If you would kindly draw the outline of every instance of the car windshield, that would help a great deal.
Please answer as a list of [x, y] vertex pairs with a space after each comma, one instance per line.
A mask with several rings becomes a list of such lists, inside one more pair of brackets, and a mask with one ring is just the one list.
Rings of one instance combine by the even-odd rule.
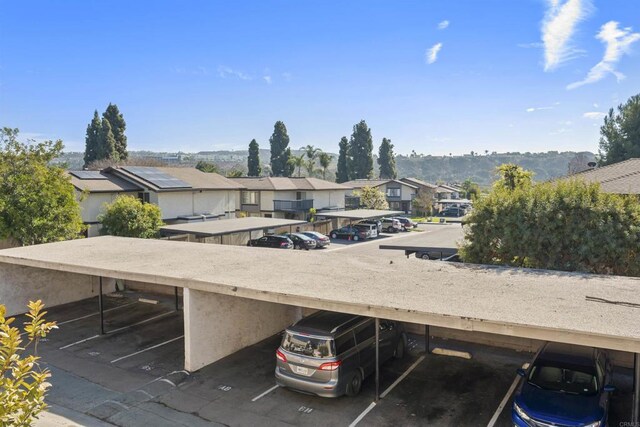
[[304, 234], [300, 233], [295, 233], [297, 234], [293, 234], [293, 236], [297, 237], [303, 240], [313, 240], [310, 237]]
[[281, 345], [283, 349], [289, 352], [301, 355], [318, 358], [327, 358], [333, 356], [332, 340], [330, 339], [321, 338], [298, 334], [286, 331]]
[[598, 389], [597, 379], [594, 373], [589, 372], [587, 367], [556, 366], [549, 364], [537, 364], [533, 366], [528, 379], [528, 383], [535, 387], [548, 390], [573, 394], [587, 395], [591, 395], [596, 393]]
[[308, 231], [310, 232], [304, 232], [303, 234], [310, 237], [315, 237], [319, 238], [323, 237], [320, 233], [312, 231]]

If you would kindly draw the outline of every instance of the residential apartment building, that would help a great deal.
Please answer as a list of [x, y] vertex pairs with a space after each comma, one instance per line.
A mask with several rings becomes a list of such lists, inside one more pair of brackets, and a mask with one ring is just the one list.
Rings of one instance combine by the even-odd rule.
[[634, 158], [605, 166], [594, 168], [562, 178], [560, 179], [579, 179], [591, 183], [598, 182], [603, 192], [618, 194], [635, 195], [640, 194], [640, 158]]
[[419, 187], [413, 184], [399, 180], [391, 179], [380, 179], [376, 180], [360, 179], [349, 181], [343, 184], [351, 188], [349, 195], [352, 196], [359, 192], [362, 188], [367, 187], [377, 188], [383, 192], [386, 196], [387, 201], [391, 210], [400, 210], [408, 213], [412, 211], [412, 200], [416, 197]]
[[120, 194], [136, 196], [145, 202], [157, 204], [161, 210], [163, 220], [168, 224], [221, 218], [233, 218], [238, 210], [242, 185], [215, 173], [205, 173], [193, 168], [124, 166], [122, 167], [112, 167], [99, 171], [70, 171], [71, 182], [75, 187], [82, 211], [83, 221], [89, 226], [87, 235], [91, 237], [99, 234], [99, 226], [98, 215], [102, 212], [104, 204], [112, 201]]
[[304, 177], [243, 177], [232, 179], [245, 188], [241, 191], [240, 210], [251, 216], [308, 220], [310, 208], [314, 208], [318, 211], [325, 210], [345, 210], [345, 197], [351, 188], [345, 185], [314, 178]]

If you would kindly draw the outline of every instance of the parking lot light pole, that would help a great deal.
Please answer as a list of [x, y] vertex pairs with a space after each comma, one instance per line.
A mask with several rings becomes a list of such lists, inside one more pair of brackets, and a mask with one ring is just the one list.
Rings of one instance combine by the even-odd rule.
[[375, 362], [376, 366], [375, 375], [375, 402], [378, 402], [380, 394], [379, 389], [379, 379], [380, 381], [379, 374], [380, 367], [379, 360], [379, 352], [380, 330], [380, 320], [376, 316], [375, 321]]
[[104, 336], [104, 308], [103, 303], [104, 305], [103, 298], [103, 278], [101, 275], [99, 278], [99, 293], [98, 298], [99, 306], [100, 328], [100, 334]]
[[633, 425], [639, 425], [640, 419], [640, 357], [640, 353], [634, 353], [634, 377], [633, 386], [634, 384], [633, 393], [632, 418]]

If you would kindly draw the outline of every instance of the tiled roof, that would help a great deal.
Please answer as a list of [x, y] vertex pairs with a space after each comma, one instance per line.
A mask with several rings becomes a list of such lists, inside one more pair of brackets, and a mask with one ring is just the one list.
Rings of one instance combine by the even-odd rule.
[[233, 178], [233, 180], [250, 190], [292, 191], [335, 190], [349, 190], [351, 188], [343, 184], [336, 183], [316, 178], [306, 177], [242, 177], [238, 178]]
[[580, 179], [589, 182], [596, 182], [600, 183], [602, 190], [609, 193], [624, 194], [640, 194], [640, 158], [635, 158], [610, 165], [592, 169], [568, 176], [562, 179]]
[[207, 173], [191, 167], [154, 167], [148, 169], [154, 169], [169, 175], [182, 181], [190, 185], [190, 188], [168, 189], [162, 189], [152, 183], [145, 180], [121, 167], [113, 167], [102, 171], [112, 175], [123, 177], [122, 178], [155, 191], [181, 191], [204, 190], [231, 190], [242, 189], [243, 186], [232, 180], [216, 173]]
[[99, 173], [106, 178], [100, 179], [80, 179], [69, 172], [66, 173], [70, 176], [70, 181], [75, 188], [80, 191], [86, 191], [94, 193], [105, 192], [117, 192], [142, 191], [141, 187], [130, 182], [112, 175], [103, 172]]
[[387, 184], [393, 182], [410, 187], [410, 188], [417, 189], [419, 186], [398, 180], [390, 179], [358, 179], [346, 182], [343, 184], [352, 188], [376, 187]]
[[424, 181], [416, 178], [401, 178], [401, 181], [418, 186], [419, 187], [425, 187], [434, 189], [438, 187], [439, 186]]

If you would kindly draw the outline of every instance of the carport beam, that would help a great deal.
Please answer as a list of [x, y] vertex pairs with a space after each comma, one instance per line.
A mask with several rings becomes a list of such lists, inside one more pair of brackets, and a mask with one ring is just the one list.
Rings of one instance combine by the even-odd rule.
[[379, 352], [380, 330], [380, 320], [376, 316], [375, 321], [375, 361], [376, 365], [375, 372], [375, 402], [378, 402], [380, 397], [379, 386], [380, 379], [379, 376], [380, 365], [379, 360]]
[[103, 295], [103, 278], [101, 275], [99, 278], [99, 291], [98, 300], [99, 304], [100, 324], [100, 334], [103, 335], [105, 334], [104, 329], [104, 316]]
[[640, 358], [640, 353], [634, 353], [634, 391], [633, 395], [632, 416], [632, 423], [637, 426], [640, 421]]
[[425, 336], [424, 340], [425, 348], [425, 354], [429, 354], [430, 350], [430, 327], [429, 325], [425, 325]]

